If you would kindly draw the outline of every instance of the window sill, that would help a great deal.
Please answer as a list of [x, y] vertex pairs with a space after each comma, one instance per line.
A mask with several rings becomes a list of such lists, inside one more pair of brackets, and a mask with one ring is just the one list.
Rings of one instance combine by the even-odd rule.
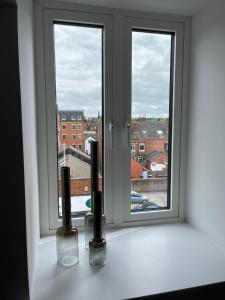
[[55, 237], [48, 237], [41, 239], [39, 249], [39, 255], [35, 274], [35, 278], [33, 287], [32, 300], [72, 300], [77, 299], [110, 300], [125, 299], [160, 293], [213, 283], [225, 281], [225, 249], [213, 241], [206, 235], [195, 229], [190, 225], [183, 223], [177, 224], [167, 224], [118, 229], [110, 230], [107, 234], [107, 262], [105, 266], [101, 268], [94, 268], [89, 265], [88, 256], [88, 251], [84, 250], [84, 237], [82, 232], [79, 236], [80, 246], [80, 262], [76, 266], [69, 268], [62, 268], [56, 264], [56, 256]]

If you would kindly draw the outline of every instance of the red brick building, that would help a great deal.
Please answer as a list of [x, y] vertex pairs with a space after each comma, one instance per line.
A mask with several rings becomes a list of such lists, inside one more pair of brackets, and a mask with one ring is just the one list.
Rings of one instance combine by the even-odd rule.
[[154, 172], [152, 172], [151, 165], [153, 163], [159, 165], [164, 165], [163, 172], [162, 174], [167, 174], [168, 154], [168, 119], [157, 119], [154, 118], [150, 119], [143, 119], [132, 122], [132, 128], [131, 151], [131, 157], [138, 162], [149, 171], [149, 174], [157, 174]]
[[138, 162], [132, 158], [131, 159], [131, 179], [138, 179], [142, 177], [143, 170], [143, 166]]
[[63, 110], [65, 111], [59, 111], [58, 114], [58, 138], [59, 144], [64, 145], [62, 144], [69, 145], [82, 151], [84, 151], [84, 131], [85, 127], [84, 116], [83, 111], [67, 111]]

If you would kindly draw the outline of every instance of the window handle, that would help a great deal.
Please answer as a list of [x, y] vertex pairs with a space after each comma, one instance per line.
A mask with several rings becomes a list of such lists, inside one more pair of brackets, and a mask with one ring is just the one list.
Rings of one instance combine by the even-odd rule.
[[111, 140], [111, 149], [113, 149], [114, 143], [114, 131], [113, 133], [114, 129], [114, 126], [112, 122], [109, 122], [109, 129]]
[[129, 122], [128, 121], [126, 125], [127, 131], [127, 135], [128, 143], [128, 147], [130, 144], [130, 133], [131, 127]]

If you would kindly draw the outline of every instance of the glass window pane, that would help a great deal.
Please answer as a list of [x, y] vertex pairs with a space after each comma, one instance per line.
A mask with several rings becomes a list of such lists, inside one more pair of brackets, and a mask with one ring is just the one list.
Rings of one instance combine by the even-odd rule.
[[61, 191], [60, 168], [63, 166], [69, 166], [71, 175], [71, 195], [72, 217], [83, 217], [90, 209], [91, 177], [90, 166], [90, 140], [99, 140], [99, 189], [102, 190], [102, 173], [103, 167], [102, 144], [102, 89], [103, 85], [102, 78], [102, 45], [103, 27], [71, 24], [55, 23], [54, 28], [55, 56], [56, 89], [57, 107], [57, 129], [58, 151], [58, 182], [59, 218], [61, 215]]
[[[170, 204], [169, 195], [170, 160], [168, 156], [168, 145], [170, 145], [170, 122], [171, 118], [170, 111], [171, 93], [170, 89], [171, 71], [171, 63], [173, 34], [155, 32], [134, 29], [132, 32], [132, 107], [131, 146], [131, 195], [130, 199], [131, 207], [131, 213], [144, 212], [169, 208]], [[135, 197], [133, 192], [138, 192]]]

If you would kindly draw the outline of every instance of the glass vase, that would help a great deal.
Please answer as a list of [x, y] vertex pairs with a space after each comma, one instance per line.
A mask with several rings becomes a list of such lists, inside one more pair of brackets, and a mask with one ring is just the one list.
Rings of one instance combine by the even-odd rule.
[[61, 227], [57, 229], [56, 233], [57, 259], [57, 263], [60, 265], [64, 267], [70, 267], [78, 263], [79, 261], [79, 257], [78, 236], [78, 230], [74, 227], [71, 226], [70, 228]]

